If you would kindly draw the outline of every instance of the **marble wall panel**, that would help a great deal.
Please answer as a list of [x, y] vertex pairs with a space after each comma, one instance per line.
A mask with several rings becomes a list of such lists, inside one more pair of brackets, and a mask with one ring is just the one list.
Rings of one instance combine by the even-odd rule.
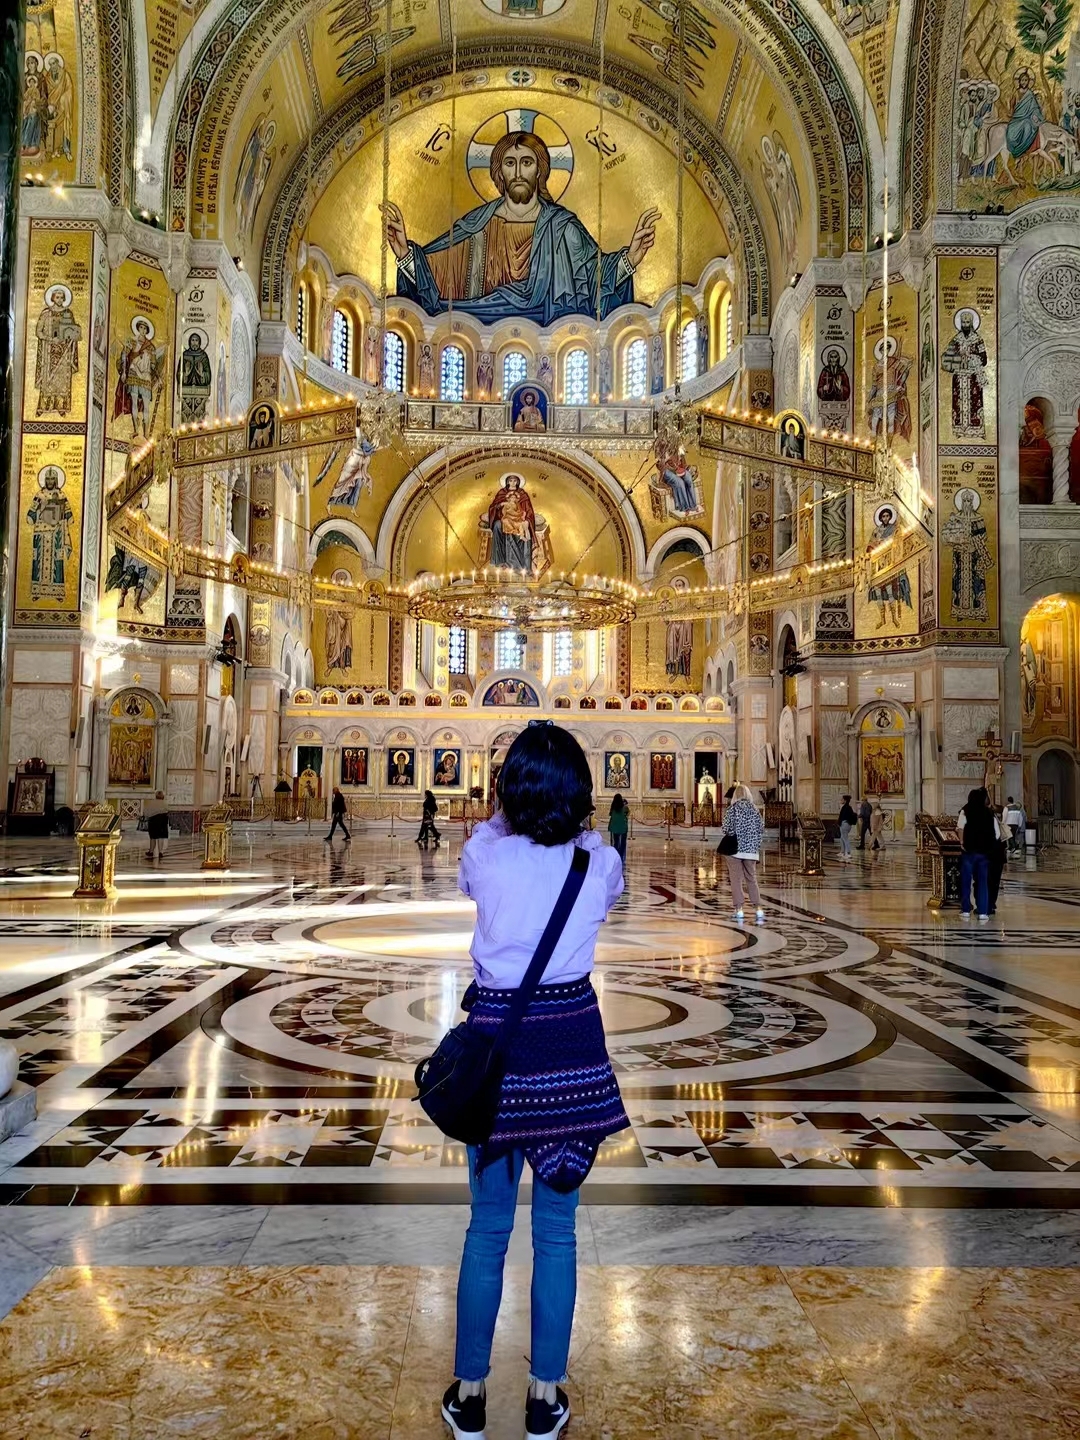
[[976, 752], [978, 740], [984, 736], [988, 728], [998, 723], [998, 704], [977, 703], [945, 703], [943, 707], [943, 757], [944, 773], [951, 777], [967, 777], [974, 781], [981, 781], [984, 771], [983, 761], [963, 761], [958, 758], [959, 752]]
[[820, 717], [820, 745], [818, 757], [819, 773], [822, 780], [835, 780], [847, 782], [849, 761], [847, 731], [849, 718], [847, 710], [822, 710]]
[[819, 698], [821, 703], [825, 705], [848, 705], [848, 676], [824, 676], [819, 679]]
[[878, 691], [884, 690], [884, 698], [903, 703], [912, 703], [915, 697], [915, 681], [913, 672], [906, 672], [894, 674], [886, 672], [870, 672], [872, 673], [859, 675], [857, 682], [857, 704], [870, 703], [879, 698]]
[[147, 690], [160, 693], [162, 669], [160, 663], [136, 657], [125, 657], [119, 670], [109, 677], [114, 688], [136, 684]]
[[9, 762], [12, 766], [31, 758], [40, 758], [50, 765], [61, 766], [68, 763], [71, 743], [71, 720], [72, 686], [14, 686], [11, 692], [8, 751]]
[[260, 774], [266, 767], [266, 741], [267, 727], [266, 716], [261, 713], [253, 713], [250, 718], [250, 741], [247, 760], [248, 772], [252, 774]]
[[987, 667], [945, 667], [942, 673], [944, 698], [969, 700], [984, 699], [997, 699], [999, 695], [999, 674], [996, 669]]
[[72, 678], [72, 659], [73, 653], [70, 649], [56, 650], [41, 650], [17, 649], [13, 655], [11, 680], [14, 684], [27, 683], [70, 683]]
[[169, 739], [168, 764], [170, 770], [194, 769], [196, 762], [196, 732], [198, 701], [193, 699], [173, 699], [170, 706], [171, 722], [168, 732]]
[[766, 781], [768, 765], [766, 749], [767, 737], [767, 726], [760, 724], [753, 724], [751, 728], [751, 779], [755, 782]]
[[187, 807], [194, 804], [194, 789], [195, 777], [193, 773], [170, 771], [167, 780], [167, 800], [170, 805], [180, 807]]
[[820, 814], [827, 818], [835, 818], [839, 813], [842, 801], [842, 796], [848, 792], [848, 786], [843, 783], [839, 784], [823, 783], [819, 786], [820, 806]]
[[173, 664], [170, 670], [170, 686], [172, 695], [189, 695], [198, 694], [199, 686], [199, 666], [195, 664]]
[[766, 718], [768, 714], [768, 695], [761, 693], [756, 693], [752, 696], [751, 703], [751, 714], [753, 718]]

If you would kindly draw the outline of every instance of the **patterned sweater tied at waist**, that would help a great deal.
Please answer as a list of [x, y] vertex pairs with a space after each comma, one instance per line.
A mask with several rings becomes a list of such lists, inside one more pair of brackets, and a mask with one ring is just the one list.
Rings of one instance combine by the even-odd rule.
[[[607, 1052], [597, 998], [588, 976], [568, 983], [540, 987], [509, 1044], [497, 1118], [490, 1140], [482, 1148], [480, 1167], [518, 1147], [523, 1149], [535, 1173], [559, 1191], [572, 1191], [587, 1177], [603, 1139], [630, 1125]], [[484, 988], [474, 983], [467, 992], [462, 1005], [469, 1011], [468, 1023], [494, 1035], [504, 1019], [515, 991]]]

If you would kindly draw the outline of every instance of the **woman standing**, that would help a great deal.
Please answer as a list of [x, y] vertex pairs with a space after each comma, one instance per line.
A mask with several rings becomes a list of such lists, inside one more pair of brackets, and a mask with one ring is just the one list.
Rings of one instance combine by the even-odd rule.
[[455, 1380], [443, 1397], [442, 1414], [456, 1440], [483, 1440], [486, 1421], [485, 1388], [520, 1177], [527, 1159], [532, 1169], [532, 1230], [534, 1261], [529, 1386], [525, 1408], [526, 1440], [558, 1436], [570, 1419], [569, 1401], [559, 1382], [565, 1379], [576, 1296], [576, 1213], [579, 1186], [587, 1176], [601, 1141], [629, 1124], [608, 1058], [596, 996], [590, 979], [598, 930], [623, 888], [621, 860], [597, 832], [583, 830], [593, 808], [591, 774], [585, 754], [571, 734], [547, 721], [533, 721], [512, 743], [496, 785], [501, 811], [477, 828], [463, 851], [459, 879], [461, 890], [477, 902], [477, 919], [471, 950], [476, 978], [464, 1000], [469, 1026], [496, 1027], [525, 974], [567, 878], [575, 846], [589, 852], [588, 871], [533, 1001], [509, 1043], [499, 1111], [490, 1141], [468, 1150], [472, 1208], [458, 1283]]
[[744, 882], [751, 903], [755, 906], [757, 922], [763, 922], [765, 915], [761, 903], [756, 874], [764, 833], [763, 820], [753, 802], [750, 790], [743, 783], [735, 786], [732, 801], [725, 815], [722, 830], [723, 835], [736, 837], [737, 850], [732, 854], [725, 854], [734, 905], [734, 918], [740, 921], [744, 918], [743, 897]]
[[437, 812], [437, 802], [431, 790], [427, 789], [424, 793], [421, 828], [416, 841], [417, 845], [422, 848], [427, 848], [429, 836], [433, 836], [436, 849], [440, 845], [441, 834], [436, 828], [435, 823]]
[[850, 833], [857, 821], [855, 812], [851, 805], [851, 795], [844, 795], [839, 813], [840, 861], [849, 861], [853, 858], [850, 841]]
[[608, 830], [613, 848], [617, 851], [621, 861], [625, 865], [628, 836], [629, 814], [629, 809], [621, 795], [617, 794], [612, 800], [609, 813]]
[[886, 815], [879, 801], [873, 807], [870, 819], [871, 850], [884, 850], [884, 831]]
[[970, 791], [966, 804], [958, 815], [957, 828], [961, 834], [963, 847], [960, 870], [960, 893], [961, 919], [970, 920], [973, 886], [978, 919], [983, 922], [988, 921], [990, 910], [989, 883], [990, 863], [1002, 838], [998, 821], [989, 804], [986, 790], [981, 788]]

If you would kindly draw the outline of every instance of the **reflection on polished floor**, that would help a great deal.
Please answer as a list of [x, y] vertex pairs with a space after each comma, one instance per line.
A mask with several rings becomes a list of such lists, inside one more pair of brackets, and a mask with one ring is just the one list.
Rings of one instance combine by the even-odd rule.
[[[1080, 1312], [1074, 1266], [1080, 1263], [1080, 858], [1065, 851], [1011, 863], [994, 923], [976, 928], [929, 912], [911, 853], [897, 849], [805, 884], [772, 854], [765, 867], [766, 925], [733, 922], [711, 847], [644, 839], [631, 846], [628, 891], [603, 934], [596, 982], [632, 1128], [606, 1145], [582, 1196], [582, 1298], [571, 1368], [578, 1404], [571, 1436], [1060, 1436], [1080, 1434], [1080, 1389], [1067, 1354]], [[120, 898], [108, 908], [74, 902], [74, 846], [62, 841], [0, 844], [0, 1036], [15, 1040], [38, 1099], [38, 1121], [0, 1147], [0, 1435], [9, 1436], [102, 1436], [437, 1436], [437, 1387], [448, 1367], [454, 1274], [466, 1214], [462, 1156], [412, 1104], [411, 1070], [454, 1016], [467, 979], [471, 908], [455, 890], [458, 841], [432, 854], [374, 835], [330, 848], [317, 837], [239, 839], [229, 875], [208, 879], [185, 841], [151, 868], [134, 837], [120, 855]], [[527, 1286], [515, 1268], [496, 1372], [493, 1436], [517, 1434]], [[303, 1396], [296, 1397], [294, 1346], [312, 1357]], [[359, 1383], [372, 1404], [362, 1423], [351, 1401]], [[515, 1234], [511, 1261], [527, 1262], [527, 1237]]]

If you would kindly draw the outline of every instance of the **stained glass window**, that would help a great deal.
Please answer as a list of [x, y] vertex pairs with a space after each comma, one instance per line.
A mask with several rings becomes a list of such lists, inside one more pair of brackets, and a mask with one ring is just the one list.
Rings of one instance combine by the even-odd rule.
[[449, 627], [448, 654], [448, 668], [450, 676], [463, 676], [467, 674], [467, 632], [465, 628], [457, 625]]
[[696, 319], [690, 319], [683, 327], [681, 333], [680, 356], [680, 377], [683, 382], [696, 378], [699, 372], [698, 363], [698, 323]]
[[507, 395], [515, 386], [523, 382], [527, 377], [528, 364], [526, 355], [519, 351], [509, 351], [503, 358], [503, 394]]
[[351, 328], [347, 315], [342, 310], [335, 310], [332, 319], [330, 354], [330, 364], [336, 370], [342, 373], [350, 372]]
[[566, 677], [572, 673], [572, 661], [573, 639], [571, 630], [566, 629], [555, 632], [553, 660], [554, 675], [558, 677]]
[[383, 352], [383, 388], [391, 392], [400, 392], [404, 390], [405, 343], [401, 336], [391, 330], [387, 330], [384, 337]]
[[465, 384], [465, 352], [457, 345], [448, 345], [443, 348], [441, 356], [440, 391], [440, 399], [452, 403], [464, 400]]
[[582, 348], [575, 348], [568, 353], [565, 360], [564, 371], [565, 380], [564, 387], [566, 404], [584, 405], [589, 402], [590, 363], [588, 350]]
[[625, 399], [641, 399], [647, 394], [647, 341], [640, 337], [631, 341], [624, 351], [623, 378], [623, 391]]
[[526, 635], [520, 631], [507, 630], [497, 632], [495, 639], [495, 669], [500, 670], [506, 669], [519, 670], [524, 667], [526, 655]]

